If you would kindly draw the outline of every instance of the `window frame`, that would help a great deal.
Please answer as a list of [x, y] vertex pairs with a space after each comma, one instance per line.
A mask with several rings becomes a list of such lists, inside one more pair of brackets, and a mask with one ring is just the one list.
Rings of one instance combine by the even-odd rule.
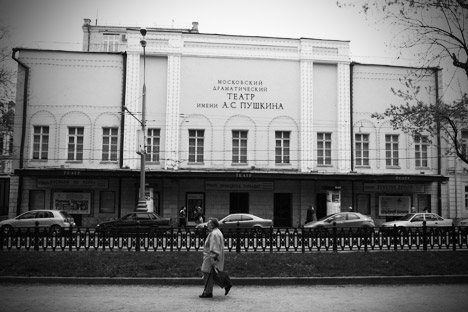
[[290, 156], [291, 148], [291, 131], [284, 131], [278, 130], [280, 131], [275, 131], [275, 165], [289, 165], [291, 162]]
[[159, 163], [160, 161], [160, 155], [161, 133], [161, 129], [159, 128], [148, 128], [147, 131], [146, 144], [146, 148], [145, 161], [146, 161], [154, 163]]
[[[400, 168], [399, 161], [399, 134], [386, 134], [385, 137], [385, 159], [386, 167], [389, 168]], [[396, 141], [393, 140], [396, 138]], [[386, 140], [389, 139], [391, 140]]]
[[110, 33], [104, 33], [103, 36], [103, 43], [102, 47], [104, 52], [119, 52], [120, 38], [120, 34]]
[[366, 133], [356, 133], [355, 136], [355, 165], [358, 167], [370, 167], [370, 152], [369, 148], [370, 144], [370, 134]]
[[428, 168], [429, 166], [429, 139], [427, 135], [418, 135], [414, 137], [415, 153], [415, 167], [418, 168]]
[[[84, 132], [85, 128], [80, 126], [70, 126], [72, 127], [68, 127], [67, 144], [67, 162], [83, 162], [84, 146]], [[75, 133], [71, 133], [71, 129], [75, 129]], [[71, 138], [75, 139], [74, 142], [70, 142]], [[78, 130], [82, 130], [82, 133], [76, 133], [80, 131]], [[80, 142], [80, 138], [81, 140], [81, 145]], [[72, 146], [72, 150], [70, 149]], [[69, 156], [73, 156], [72, 158]]]
[[248, 165], [248, 130], [232, 130], [232, 156], [231, 160], [233, 165]]
[[205, 129], [188, 129], [188, 164], [204, 164], [204, 151], [205, 133]]
[[[50, 138], [50, 127], [48, 126], [33, 126], [33, 140], [32, 145], [33, 143], [32, 154], [32, 160], [37, 161], [47, 161], [48, 159], [48, 154]], [[36, 142], [36, 138], [38, 138], [39, 142]], [[45, 129], [47, 129], [47, 133], [44, 132]], [[36, 130], [40, 130], [37, 133]], [[35, 156], [37, 153], [37, 157]], [[46, 140], [44, 139], [47, 138]], [[43, 142], [46, 141], [48, 142]], [[36, 149], [37, 146], [37, 151]]]
[[[102, 150], [101, 161], [104, 162], [113, 162], [113, 163], [118, 161], [118, 154], [119, 132], [119, 127], [102, 127]], [[107, 130], [110, 133], [106, 133]]]
[[332, 132], [317, 132], [317, 166], [332, 166]]

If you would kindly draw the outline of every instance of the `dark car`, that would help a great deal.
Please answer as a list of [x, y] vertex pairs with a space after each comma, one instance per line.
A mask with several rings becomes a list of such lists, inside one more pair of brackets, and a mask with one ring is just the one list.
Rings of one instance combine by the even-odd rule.
[[131, 212], [118, 219], [101, 223], [97, 225], [96, 230], [99, 231], [120, 232], [145, 231], [150, 231], [160, 229], [168, 229], [173, 226], [172, 218], [164, 218], [153, 212]]

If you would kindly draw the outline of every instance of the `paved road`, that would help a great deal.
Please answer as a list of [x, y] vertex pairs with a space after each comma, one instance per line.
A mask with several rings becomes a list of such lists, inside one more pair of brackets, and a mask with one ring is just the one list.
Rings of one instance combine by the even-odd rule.
[[61, 312], [65, 311], [82, 312], [98, 312], [121, 311], [135, 312], [146, 311], [194, 311], [198, 312], [213, 311], [292, 311], [322, 311], [326, 312], [353, 311], [362, 312], [366, 311], [431, 312], [450, 312], [467, 311], [468, 303], [468, 284], [408, 285], [380, 285], [376, 286], [358, 285], [334, 286], [234, 286], [229, 295], [225, 297], [222, 289], [216, 288], [213, 299], [202, 299], [198, 298], [203, 286], [139, 286], [119, 285], [21, 284], [0, 284], [0, 307], [2, 311]]

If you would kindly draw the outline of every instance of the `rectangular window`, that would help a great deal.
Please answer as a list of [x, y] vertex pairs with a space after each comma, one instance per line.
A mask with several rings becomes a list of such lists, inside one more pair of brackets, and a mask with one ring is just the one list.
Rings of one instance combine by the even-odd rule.
[[462, 152], [464, 155], [468, 155], [468, 130], [463, 130], [461, 131], [462, 141]]
[[398, 135], [386, 135], [385, 137], [386, 159], [386, 166], [399, 166], [399, 146], [398, 139], [399, 139]]
[[82, 161], [83, 159], [83, 154], [84, 132], [84, 128], [82, 127], [69, 127], [68, 130], [68, 158], [66, 158], [70, 161]]
[[117, 161], [118, 138], [118, 128], [103, 128], [103, 133], [102, 156], [102, 161]]
[[468, 209], [468, 185], [466, 185], [465, 188], [465, 196], [464, 194], [465, 198], [465, 209]]
[[234, 130], [236, 131], [232, 131], [232, 163], [237, 164], [247, 164], [247, 137], [248, 131], [242, 131]]
[[49, 127], [47, 126], [34, 126], [33, 141], [33, 159], [38, 160], [47, 160], [48, 158], [49, 133]]
[[415, 166], [418, 167], [428, 167], [428, 137], [426, 136], [417, 136], [414, 138], [415, 146]]
[[118, 52], [119, 45], [120, 35], [116, 34], [104, 34], [103, 37], [103, 51], [106, 52]]
[[204, 160], [204, 130], [189, 130], [189, 157], [188, 162], [193, 163], [202, 163]]
[[145, 160], [151, 162], [159, 162], [160, 160], [160, 129], [155, 128], [151, 128], [147, 130], [146, 147], [146, 151]]
[[369, 166], [369, 134], [356, 134], [355, 137], [355, 162], [356, 166]]
[[317, 133], [317, 164], [320, 165], [331, 165], [331, 147], [332, 143], [331, 140], [331, 133]]
[[275, 163], [278, 164], [289, 164], [290, 162], [290, 132], [286, 131], [275, 131]]

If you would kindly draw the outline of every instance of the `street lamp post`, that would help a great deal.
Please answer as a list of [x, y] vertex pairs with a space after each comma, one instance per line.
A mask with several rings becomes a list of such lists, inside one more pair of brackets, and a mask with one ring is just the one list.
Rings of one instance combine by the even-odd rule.
[[146, 121], [145, 117], [146, 111], [146, 51], [146, 46], [147, 42], [145, 38], [147, 32], [146, 28], [141, 28], [140, 32], [142, 36], [140, 43], [143, 48], [143, 79], [142, 102], [142, 112], [141, 123], [143, 140], [142, 141], [142, 145], [139, 152], [141, 159], [140, 186], [139, 199], [136, 210], [139, 211], [147, 211], [147, 208], [145, 192], [145, 168], [146, 146]]

